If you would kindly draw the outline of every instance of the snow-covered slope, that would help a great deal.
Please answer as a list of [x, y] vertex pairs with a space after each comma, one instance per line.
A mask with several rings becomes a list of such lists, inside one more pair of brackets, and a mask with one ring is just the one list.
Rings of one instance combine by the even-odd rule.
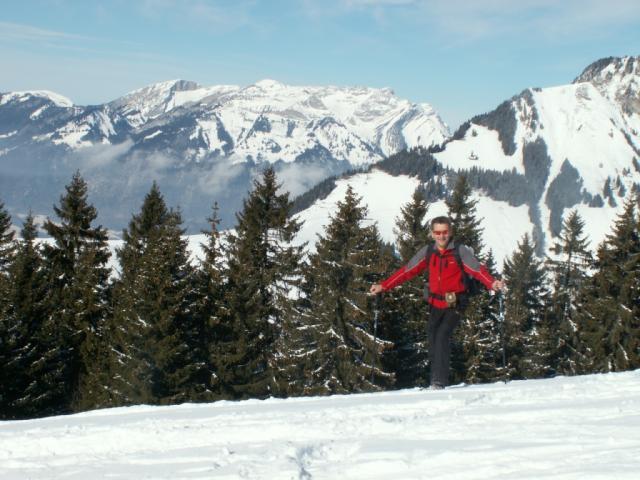
[[[403, 175], [395, 176], [374, 168], [370, 172], [358, 174], [336, 181], [336, 187], [325, 199], [317, 201], [309, 208], [295, 216], [304, 223], [297, 239], [301, 242], [307, 242], [312, 250], [318, 233], [323, 233], [323, 228], [329, 223], [331, 215], [335, 214], [337, 202], [343, 201], [348, 185], [352, 187], [355, 193], [362, 198], [362, 203], [368, 207], [369, 222], [375, 222], [384, 241], [395, 244], [396, 239], [394, 234], [395, 220], [399, 217], [401, 208], [411, 201], [412, 194], [420, 182], [415, 178]], [[516, 248], [524, 233], [532, 233], [526, 206], [514, 207], [505, 202], [496, 201], [485, 195], [476, 192], [473, 198], [478, 201], [477, 213], [484, 231], [483, 239], [492, 250], [499, 266], [506, 257]], [[430, 218], [447, 214], [446, 203], [442, 200], [430, 204], [426, 217]]]
[[90, 479], [288, 479], [454, 479], [458, 480], [485, 479], [637, 479], [640, 461], [640, 371], [622, 373], [462, 387], [457, 386], [441, 391], [412, 390], [319, 398], [275, 399], [164, 407], [136, 406], [28, 421], [0, 423], [0, 477], [5, 480]]

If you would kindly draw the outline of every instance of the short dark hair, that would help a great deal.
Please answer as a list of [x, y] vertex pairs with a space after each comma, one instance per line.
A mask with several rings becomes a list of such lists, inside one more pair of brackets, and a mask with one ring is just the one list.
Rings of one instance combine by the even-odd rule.
[[431, 230], [433, 230], [435, 225], [438, 224], [446, 224], [449, 228], [451, 231], [452, 227], [452, 221], [450, 217], [446, 216], [439, 216], [432, 219], [431, 222], [430, 227], [431, 225]]

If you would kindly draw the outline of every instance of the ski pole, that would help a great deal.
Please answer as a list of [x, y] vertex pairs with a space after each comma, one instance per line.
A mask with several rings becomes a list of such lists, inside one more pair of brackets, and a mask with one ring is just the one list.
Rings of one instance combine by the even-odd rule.
[[382, 294], [375, 295], [374, 304], [374, 326], [373, 330], [374, 348], [374, 355], [372, 364], [371, 375], [370, 383], [373, 384], [374, 378], [375, 361], [377, 360], [377, 330], [379, 313], [380, 307], [380, 303]]
[[506, 348], [505, 344], [504, 323], [504, 312], [503, 293], [499, 291], [498, 295], [499, 307], [499, 313], [500, 329], [502, 357], [503, 374], [505, 383], [506, 383]]

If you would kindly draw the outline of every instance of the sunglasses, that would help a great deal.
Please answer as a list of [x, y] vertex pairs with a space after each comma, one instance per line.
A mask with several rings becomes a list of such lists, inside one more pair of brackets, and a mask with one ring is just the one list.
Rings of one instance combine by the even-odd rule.
[[432, 233], [437, 236], [443, 235], [447, 235], [449, 232], [449, 230], [443, 230], [437, 231], [439, 230], [433, 230]]

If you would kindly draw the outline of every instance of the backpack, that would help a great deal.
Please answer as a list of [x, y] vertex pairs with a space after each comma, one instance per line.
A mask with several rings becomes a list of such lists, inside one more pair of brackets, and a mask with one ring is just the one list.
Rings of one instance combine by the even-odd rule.
[[[472, 277], [465, 272], [459, 249], [463, 245], [458, 243], [453, 251], [454, 257], [462, 273], [462, 281], [465, 288], [464, 294], [469, 298], [471, 298], [483, 292], [484, 288], [480, 281]], [[435, 243], [430, 243], [425, 254], [425, 258], [428, 266], [430, 263], [431, 257], [435, 252]], [[426, 279], [428, 283], [429, 268], [426, 269]]]

